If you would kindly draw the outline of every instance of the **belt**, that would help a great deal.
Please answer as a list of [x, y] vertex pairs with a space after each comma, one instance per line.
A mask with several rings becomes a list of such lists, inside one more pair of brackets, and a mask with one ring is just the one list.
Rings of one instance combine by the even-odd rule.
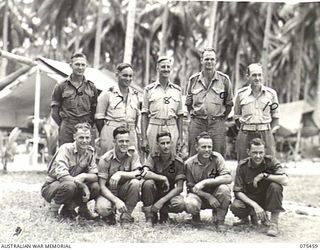
[[150, 124], [156, 125], [167, 126], [172, 126], [177, 124], [175, 118], [167, 119], [166, 119], [150, 118], [149, 123]]
[[211, 121], [218, 120], [224, 120], [224, 117], [222, 116], [208, 116], [208, 118], [202, 118], [194, 116], [192, 116], [192, 119], [196, 119], [208, 121], [209, 120], [213, 120]]
[[271, 128], [270, 124], [242, 124], [241, 126], [241, 130], [244, 131], [266, 131], [271, 129]]
[[104, 120], [104, 124], [109, 126], [116, 127], [123, 126], [129, 129], [130, 129], [135, 127], [135, 123], [133, 122], [116, 121], [112, 120]]

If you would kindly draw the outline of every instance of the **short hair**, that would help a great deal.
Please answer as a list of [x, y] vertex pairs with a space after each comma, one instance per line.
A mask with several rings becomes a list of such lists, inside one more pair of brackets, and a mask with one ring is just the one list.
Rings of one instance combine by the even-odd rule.
[[87, 57], [81, 52], [77, 52], [75, 53], [71, 56], [71, 60], [73, 60], [75, 58], [85, 58], [83, 59], [87, 60]]
[[211, 139], [212, 141], [212, 139], [209, 134], [208, 132], [201, 132], [196, 138], [196, 143], [198, 143], [201, 138], [207, 139]]
[[254, 139], [250, 140], [248, 147], [249, 151], [250, 150], [252, 145], [258, 146], [262, 146], [262, 144], [265, 148], [265, 144], [264, 140], [263, 140], [260, 138], [252, 138]]
[[82, 130], [88, 130], [90, 131], [92, 127], [91, 126], [89, 123], [79, 123], [75, 125], [76, 132], [75, 133], [79, 130], [81, 129]]
[[166, 60], [170, 61], [171, 64], [172, 62], [172, 61], [170, 57], [166, 56], [160, 56], [159, 58], [158, 56], [157, 63], [157, 64], [161, 63], [161, 62]]
[[127, 128], [123, 126], [120, 126], [116, 128], [113, 130], [113, 138], [116, 139], [116, 136], [119, 134], [127, 134], [127, 133], [129, 134], [130, 132]]
[[248, 66], [246, 71], [247, 75], [250, 75], [250, 67], [252, 67], [254, 65], [258, 66], [262, 68], [263, 68], [262, 64], [260, 63], [253, 63], [249, 65]]
[[213, 52], [216, 54], [216, 50], [215, 49], [211, 47], [206, 47], [208, 48], [204, 48], [201, 52], [201, 56], [203, 59], [203, 56], [206, 51]]
[[116, 70], [118, 73], [119, 73], [126, 68], [130, 68], [133, 69], [132, 65], [128, 63], [121, 63], [117, 65]]
[[167, 131], [162, 131], [164, 132], [159, 132], [156, 136], [156, 141], [159, 142], [159, 139], [163, 137], [167, 136], [171, 137], [169, 138], [172, 139], [171, 133]]

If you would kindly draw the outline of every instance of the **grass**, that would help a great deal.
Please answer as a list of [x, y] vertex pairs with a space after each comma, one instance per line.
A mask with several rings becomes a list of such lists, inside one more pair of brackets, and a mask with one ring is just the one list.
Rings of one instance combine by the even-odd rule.
[[[292, 243], [297, 242], [319, 242], [320, 217], [300, 215], [288, 210], [280, 216], [280, 224], [281, 235], [276, 238], [271, 238], [265, 235], [266, 228], [261, 227], [255, 228], [231, 228], [225, 233], [216, 232], [210, 221], [210, 210], [203, 211], [201, 215], [205, 223], [199, 228], [192, 227], [187, 221], [191, 216], [187, 214], [171, 215], [174, 219], [174, 224], [157, 225], [153, 228], [146, 228], [141, 210], [141, 203], [139, 203], [133, 214], [136, 220], [134, 224], [122, 227], [118, 224], [114, 226], [107, 226], [101, 221], [88, 222], [81, 218], [77, 221], [64, 220], [60, 222], [56, 219], [51, 217], [48, 212], [48, 204], [40, 197], [40, 189], [45, 177], [45, 172], [10, 172], [6, 174], [0, 173], [0, 209], [1, 213], [0, 232], [0, 242], [7, 243], [30, 243], [34, 242], [49, 243], [82, 243], [86, 242], [97, 243], [126, 243], [181, 242], [207, 242], [216, 243], [239, 242], [243, 243], [272, 242]], [[290, 176], [290, 186], [285, 188], [285, 199], [294, 202], [319, 207], [319, 185], [318, 176]], [[226, 222], [230, 226], [235, 219], [229, 211]], [[18, 236], [14, 236], [15, 231], [18, 226], [23, 230]]]

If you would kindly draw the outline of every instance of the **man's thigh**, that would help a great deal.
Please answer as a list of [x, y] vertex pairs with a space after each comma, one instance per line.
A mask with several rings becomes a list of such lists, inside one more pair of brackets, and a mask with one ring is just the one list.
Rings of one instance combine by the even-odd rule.
[[44, 199], [49, 202], [50, 202], [55, 195], [60, 186], [61, 183], [59, 181], [55, 181], [49, 184], [44, 184], [41, 190], [41, 194]]

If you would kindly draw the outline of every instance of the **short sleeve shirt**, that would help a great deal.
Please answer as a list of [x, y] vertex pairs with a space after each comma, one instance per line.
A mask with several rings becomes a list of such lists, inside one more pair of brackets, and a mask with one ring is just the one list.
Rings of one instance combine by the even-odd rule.
[[250, 194], [255, 192], [255, 189], [253, 187], [253, 181], [255, 177], [259, 174], [264, 172], [266, 173], [279, 175], [284, 174], [286, 174], [285, 171], [278, 160], [275, 158], [271, 156], [265, 156], [264, 161], [258, 166], [254, 166], [252, 163], [250, 158], [247, 158], [241, 161], [240, 162], [238, 166], [236, 171], [236, 175], [234, 185], [234, 189], [233, 187], [234, 192], [242, 192], [246, 194]]
[[180, 115], [183, 115], [182, 102], [182, 97], [181, 88], [177, 85], [170, 82], [165, 90], [161, 85], [160, 82], [157, 81], [145, 87], [144, 91], [142, 107], [142, 113], [147, 113], [150, 117], [160, 119], [166, 119], [175, 118]]
[[271, 122], [273, 118], [279, 118], [279, 104], [277, 95], [276, 91], [266, 86], [262, 86], [262, 89], [260, 93], [257, 97], [254, 97], [252, 91], [251, 86], [247, 86], [239, 90], [237, 93], [235, 101], [235, 107], [234, 112], [235, 118], [239, 118], [240, 122], [243, 124], [266, 124]]
[[198, 158], [198, 154], [195, 155], [191, 157], [186, 161], [185, 165], [187, 182], [187, 187], [189, 191], [192, 187], [193, 187], [199, 182], [206, 179], [213, 178], [224, 175], [230, 175], [231, 173], [230, 169], [227, 168], [224, 159], [220, 153], [214, 151], [211, 156], [210, 159], [209, 163], [205, 165], [200, 162]]
[[175, 156], [171, 155], [171, 157], [168, 161], [164, 162], [161, 158], [159, 154], [160, 153], [154, 153], [149, 155], [144, 165], [144, 166], [148, 167], [151, 171], [157, 174], [166, 176], [168, 179], [170, 185], [170, 189], [174, 188], [175, 183], [180, 180], [185, 180], [186, 178], [184, 171], [184, 167], [183, 160], [177, 156]]
[[233, 106], [233, 96], [231, 83], [229, 77], [225, 74], [219, 71], [216, 71], [214, 76], [208, 87], [206, 86], [202, 71], [190, 77], [189, 82], [187, 87], [186, 100], [186, 106], [189, 106], [191, 111], [191, 115], [195, 116], [199, 118], [206, 119], [210, 116], [217, 117], [223, 116], [226, 109], [226, 105]]
[[58, 180], [63, 177], [69, 175], [73, 176], [73, 177], [78, 175], [82, 173], [92, 173], [97, 174], [98, 170], [96, 164], [96, 154], [93, 147], [88, 145], [84, 153], [80, 153], [77, 149], [76, 142], [72, 143], [68, 143], [61, 145], [51, 161], [48, 166], [48, 175], [54, 180]]
[[135, 123], [136, 119], [139, 114], [139, 105], [138, 92], [129, 87], [129, 90], [126, 103], [124, 97], [119, 89], [118, 85], [112, 87], [108, 90], [101, 93], [98, 98], [98, 102], [96, 110], [95, 119], [104, 119], [121, 122], [130, 122]]
[[95, 109], [97, 104], [97, 99], [98, 93], [96, 88], [94, 84], [90, 81], [84, 79], [82, 83], [78, 89], [72, 84], [70, 77], [62, 82], [57, 84], [54, 89], [52, 94], [52, 98], [51, 107], [58, 106], [60, 110], [59, 113], [62, 118], [73, 118], [90, 117], [92, 113]]
[[100, 158], [98, 166], [98, 177], [107, 180], [107, 182], [109, 181], [110, 177], [114, 174], [119, 171], [124, 171], [129, 172], [141, 167], [139, 156], [136, 152], [132, 153], [127, 153], [122, 159], [118, 159], [116, 155], [115, 149], [113, 149], [107, 152]]

